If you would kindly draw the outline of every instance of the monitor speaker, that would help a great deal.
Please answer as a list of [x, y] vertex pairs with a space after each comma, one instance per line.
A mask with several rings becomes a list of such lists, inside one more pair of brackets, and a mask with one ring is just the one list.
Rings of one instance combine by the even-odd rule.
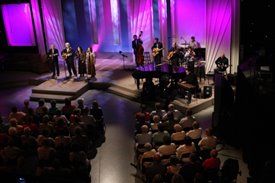
[[204, 98], [208, 98], [212, 96], [212, 86], [204, 86], [203, 91], [203, 96]]

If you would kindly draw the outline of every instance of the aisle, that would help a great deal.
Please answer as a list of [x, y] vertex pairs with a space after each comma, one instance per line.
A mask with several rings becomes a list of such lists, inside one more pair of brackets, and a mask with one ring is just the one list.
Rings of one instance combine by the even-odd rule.
[[[98, 152], [96, 158], [92, 160], [91, 183], [135, 183], [135, 177], [131, 175], [135, 173], [135, 169], [131, 166], [130, 167], [130, 162], [133, 162], [134, 154], [133, 148], [134, 146], [134, 124], [135, 122], [134, 117], [134, 113], [139, 110], [139, 104], [133, 102], [114, 95], [98, 91], [90, 91], [93, 95], [89, 95], [89, 90], [86, 94], [87, 96], [94, 96], [90, 98], [97, 99], [102, 107], [106, 124], [106, 141], [98, 148]], [[86, 96], [85, 99], [89, 100]]]

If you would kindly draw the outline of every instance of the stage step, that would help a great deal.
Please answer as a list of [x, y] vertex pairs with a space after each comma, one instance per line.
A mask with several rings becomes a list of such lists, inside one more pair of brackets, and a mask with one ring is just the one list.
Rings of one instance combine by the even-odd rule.
[[131, 90], [118, 86], [114, 85], [110, 87], [109, 86], [108, 91], [111, 93], [127, 98], [131, 100], [132, 100], [136, 101], [139, 97], [139, 92], [137, 91], [129, 91]]
[[192, 98], [191, 103], [189, 104], [187, 103], [187, 99], [181, 98], [177, 98], [172, 102], [178, 110], [179, 110], [184, 113], [187, 111], [185, 110], [192, 110], [194, 114], [200, 111], [213, 105], [214, 103], [214, 97], [212, 96], [208, 98], [199, 98], [201, 99], [196, 98]]
[[64, 102], [66, 98], [68, 98], [72, 100], [76, 98], [72, 95], [62, 95], [46, 94], [36, 93], [32, 93], [30, 97], [30, 100], [34, 101], [38, 101], [39, 99], [43, 99], [47, 102], [50, 102], [52, 100], [56, 100], [58, 102], [64, 103], [62, 102]]

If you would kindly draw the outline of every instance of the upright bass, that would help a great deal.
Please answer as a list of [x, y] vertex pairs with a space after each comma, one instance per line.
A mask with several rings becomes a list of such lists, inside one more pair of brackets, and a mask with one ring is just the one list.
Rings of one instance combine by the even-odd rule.
[[[138, 42], [137, 51], [137, 57], [136, 55], [137, 65], [139, 66], [143, 66], [144, 64], [144, 49], [142, 45], [142, 41], [140, 41]], [[142, 35], [143, 32], [141, 30], [139, 36], [138, 40], [139, 39], [140, 39]]]

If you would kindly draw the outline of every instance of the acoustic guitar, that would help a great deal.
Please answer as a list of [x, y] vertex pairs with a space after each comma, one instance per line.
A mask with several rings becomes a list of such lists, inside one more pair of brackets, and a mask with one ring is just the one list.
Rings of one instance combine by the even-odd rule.
[[161, 50], [165, 49], [163, 48], [154, 48], [152, 51], [152, 53], [153, 57], [157, 56]]

